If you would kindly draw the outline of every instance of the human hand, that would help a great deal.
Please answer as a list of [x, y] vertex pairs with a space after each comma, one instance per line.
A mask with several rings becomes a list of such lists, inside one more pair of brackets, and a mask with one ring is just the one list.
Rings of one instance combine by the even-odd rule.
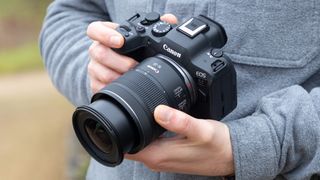
[[154, 171], [170, 172], [199, 175], [214, 176], [222, 176], [234, 174], [234, 163], [231, 144], [230, 136], [228, 127], [223, 123], [213, 120], [202, 120], [194, 118], [182, 112], [169, 107], [168, 106], [160, 105], [155, 110], [154, 115], [156, 122], [167, 130], [177, 133], [177, 136], [170, 138], [165, 138], [161, 137], [157, 140], [153, 142], [144, 149], [136, 154], [126, 154], [124, 158], [141, 162]]
[[88, 72], [90, 80], [90, 84], [93, 94], [97, 92], [112, 81], [116, 79], [124, 73], [135, 66], [138, 63], [133, 59], [116, 53], [110, 48], [118, 48], [122, 47], [124, 43], [124, 39], [120, 33], [115, 30], [118, 25], [114, 23], [110, 22], [94, 22], [89, 25], [87, 31], [87, 35], [94, 41], [89, 49], [90, 61], [88, 65]]
[[[121, 48], [124, 43], [124, 39], [120, 33], [115, 30], [118, 24], [110, 22], [104, 22], [99, 21], [89, 24], [87, 31], [87, 35], [94, 41], [89, 50], [90, 61], [88, 65], [88, 72], [90, 80], [90, 86], [94, 94], [103, 88], [103, 87], [119, 77], [120, 76], [137, 65], [137, 61], [129, 57], [114, 52], [111, 48]], [[173, 24], [177, 23], [176, 17], [170, 14], [166, 14], [161, 17], [161, 20]]]

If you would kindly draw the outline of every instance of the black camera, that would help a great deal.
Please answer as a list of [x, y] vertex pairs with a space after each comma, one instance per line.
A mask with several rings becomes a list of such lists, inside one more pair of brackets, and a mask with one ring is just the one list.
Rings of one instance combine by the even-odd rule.
[[227, 38], [224, 28], [216, 22], [202, 15], [192, 18], [177, 26], [171, 25], [160, 20], [160, 14], [152, 12], [147, 14], [137, 14], [130, 18], [123, 24], [118, 27], [117, 31], [123, 35], [125, 42], [123, 47], [114, 51], [132, 57], [140, 62], [136, 67], [108, 85], [92, 97], [92, 104], [78, 107], [73, 115], [73, 126], [77, 136], [81, 143], [91, 156], [101, 163], [107, 166], [115, 166], [121, 163], [125, 153], [136, 153], [162, 134], [165, 130], [156, 123], [153, 117], [153, 112], [158, 105], [163, 104], [178, 109], [198, 118], [207, 118], [219, 120], [229, 113], [235, 108], [237, 103], [236, 90], [236, 72], [230, 60], [221, 49], [227, 43]]

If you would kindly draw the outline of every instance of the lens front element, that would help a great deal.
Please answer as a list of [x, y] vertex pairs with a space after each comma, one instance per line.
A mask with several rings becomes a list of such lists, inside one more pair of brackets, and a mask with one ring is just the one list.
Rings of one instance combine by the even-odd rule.
[[87, 133], [94, 145], [95, 145], [103, 152], [109, 154], [112, 152], [112, 142], [108, 134], [101, 124], [95, 120], [89, 119], [85, 121], [85, 129]]

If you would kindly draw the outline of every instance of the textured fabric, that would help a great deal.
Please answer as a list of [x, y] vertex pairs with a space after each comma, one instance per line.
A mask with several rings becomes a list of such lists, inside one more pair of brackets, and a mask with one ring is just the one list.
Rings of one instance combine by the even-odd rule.
[[[299, 85], [309, 79], [314, 82], [319, 81], [320, 77], [314, 75], [320, 70], [320, 0], [297, 0], [293, 1], [283, 0], [178, 0], [159, 1], [151, 0], [57, 0], [50, 6], [43, 28], [41, 36], [41, 50], [46, 67], [55, 87], [75, 105], [88, 104], [91, 94], [89, 87], [86, 67], [89, 61], [87, 50], [91, 42], [85, 35], [87, 25], [92, 21], [103, 20], [112, 20], [119, 23], [132, 15], [137, 11], [147, 12], [156, 11], [163, 13], [174, 13], [181, 22], [192, 16], [203, 14], [209, 16], [224, 25], [229, 38], [225, 51], [234, 63], [237, 72], [238, 94], [238, 107], [223, 120], [230, 129], [237, 179], [308, 179], [314, 174], [320, 174], [320, 89], [311, 81], [308, 92]], [[194, 179], [199, 180], [216, 178], [167, 173], [156, 173], [149, 170], [140, 163], [127, 161], [115, 168], [104, 167], [92, 159], [88, 172], [87, 179], [136, 180], [183, 180]]]

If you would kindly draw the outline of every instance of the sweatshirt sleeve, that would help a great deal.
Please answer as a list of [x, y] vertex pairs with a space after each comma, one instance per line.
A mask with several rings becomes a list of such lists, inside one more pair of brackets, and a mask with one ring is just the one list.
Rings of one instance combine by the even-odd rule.
[[55, 87], [75, 105], [80, 105], [88, 103], [92, 93], [89, 87], [89, 81], [87, 73], [87, 65], [89, 61], [88, 49], [92, 42], [86, 35], [86, 31], [87, 27], [91, 22], [101, 20], [110, 20], [106, 8], [104, 1], [100, 0], [56, 0], [49, 6], [40, 37], [40, 48], [44, 63], [50, 77]]
[[268, 95], [262, 98], [256, 110], [252, 115], [242, 119], [226, 122], [230, 130], [235, 162], [236, 176], [237, 179], [274, 179], [279, 175], [289, 179], [309, 179], [314, 174], [320, 174], [320, 122], [319, 118], [320, 108], [320, 87], [312, 89], [310, 93], [300, 86], [295, 85]]

